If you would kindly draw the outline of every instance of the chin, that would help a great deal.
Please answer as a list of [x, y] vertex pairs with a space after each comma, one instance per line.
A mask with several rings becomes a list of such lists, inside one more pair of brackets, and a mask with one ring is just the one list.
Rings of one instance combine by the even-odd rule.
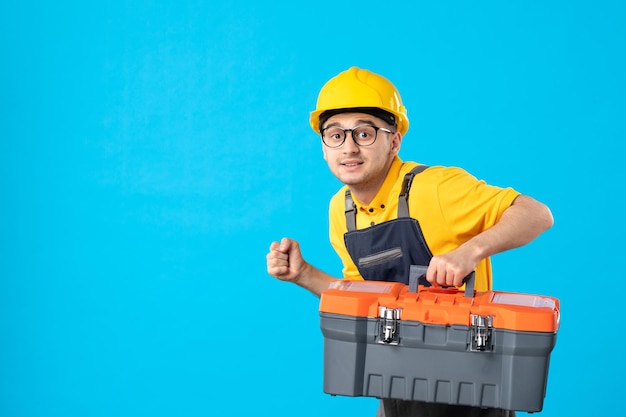
[[338, 178], [343, 184], [348, 185], [357, 185], [363, 182], [363, 178], [361, 176], [349, 175], [342, 175], [338, 176]]

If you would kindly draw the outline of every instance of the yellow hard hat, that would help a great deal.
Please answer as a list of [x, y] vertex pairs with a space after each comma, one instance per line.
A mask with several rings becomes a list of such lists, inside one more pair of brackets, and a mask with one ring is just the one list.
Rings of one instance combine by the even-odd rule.
[[381, 109], [393, 115], [399, 132], [404, 136], [408, 130], [409, 124], [406, 108], [402, 104], [401, 98], [398, 91], [392, 83], [383, 77], [368, 70], [352, 67], [332, 78], [323, 86], [318, 96], [317, 107], [310, 115], [310, 124], [315, 132], [319, 134], [320, 115], [328, 111], [336, 111], [334, 114], [352, 109], [356, 111], [378, 115], [376, 112], [367, 111], [367, 109]]

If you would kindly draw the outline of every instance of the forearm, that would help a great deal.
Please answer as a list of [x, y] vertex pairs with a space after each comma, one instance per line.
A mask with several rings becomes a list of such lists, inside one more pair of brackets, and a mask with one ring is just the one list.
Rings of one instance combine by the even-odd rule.
[[475, 260], [479, 261], [485, 258], [504, 251], [525, 245], [533, 240], [553, 225], [553, 217], [548, 207], [528, 196], [520, 195], [509, 208], [505, 211], [497, 224], [471, 239], [462, 246], [471, 252]]
[[460, 286], [464, 277], [473, 270], [480, 261], [495, 254], [527, 244], [544, 231], [551, 227], [553, 223], [553, 218], [547, 206], [527, 196], [519, 195], [511, 206], [505, 210], [499, 222], [461, 245], [453, 251], [435, 256], [431, 260], [427, 273], [427, 280], [432, 283], [436, 283], [440, 285], [449, 285]]
[[283, 281], [295, 283], [318, 296], [324, 291], [335, 278], [327, 274], [316, 268], [304, 260], [298, 242], [292, 239], [284, 238], [279, 242], [272, 242], [267, 257], [267, 269], [269, 274], [274, 277]]
[[320, 296], [322, 291], [326, 290], [331, 282], [338, 279], [322, 271], [310, 264], [307, 263], [298, 277], [294, 282], [298, 285], [308, 290], [318, 297]]

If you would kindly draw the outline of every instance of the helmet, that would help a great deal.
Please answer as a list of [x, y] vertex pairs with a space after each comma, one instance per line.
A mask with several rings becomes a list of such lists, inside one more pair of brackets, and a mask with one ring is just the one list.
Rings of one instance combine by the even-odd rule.
[[317, 107], [310, 115], [310, 124], [315, 132], [319, 134], [319, 123], [320, 115], [329, 110], [354, 109], [361, 112], [362, 108], [376, 108], [384, 110], [394, 115], [396, 120], [398, 130], [403, 136], [408, 131], [409, 123], [406, 109], [402, 104], [399, 93], [393, 84], [385, 78], [368, 70], [361, 69], [356, 67], [352, 67], [332, 78], [322, 87], [317, 100]]

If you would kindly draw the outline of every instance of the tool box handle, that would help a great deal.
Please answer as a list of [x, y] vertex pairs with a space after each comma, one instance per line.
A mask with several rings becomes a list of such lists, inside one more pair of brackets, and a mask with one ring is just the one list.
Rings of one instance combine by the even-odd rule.
[[[418, 283], [420, 278], [425, 278], [428, 267], [420, 265], [411, 265], [409, 273], [409, 292], [418, 292]], [[465, 283], [465, 297], [473, 297], [474, 295], [475, 272], [473, 271], [463, 279], [463, 283]]]

